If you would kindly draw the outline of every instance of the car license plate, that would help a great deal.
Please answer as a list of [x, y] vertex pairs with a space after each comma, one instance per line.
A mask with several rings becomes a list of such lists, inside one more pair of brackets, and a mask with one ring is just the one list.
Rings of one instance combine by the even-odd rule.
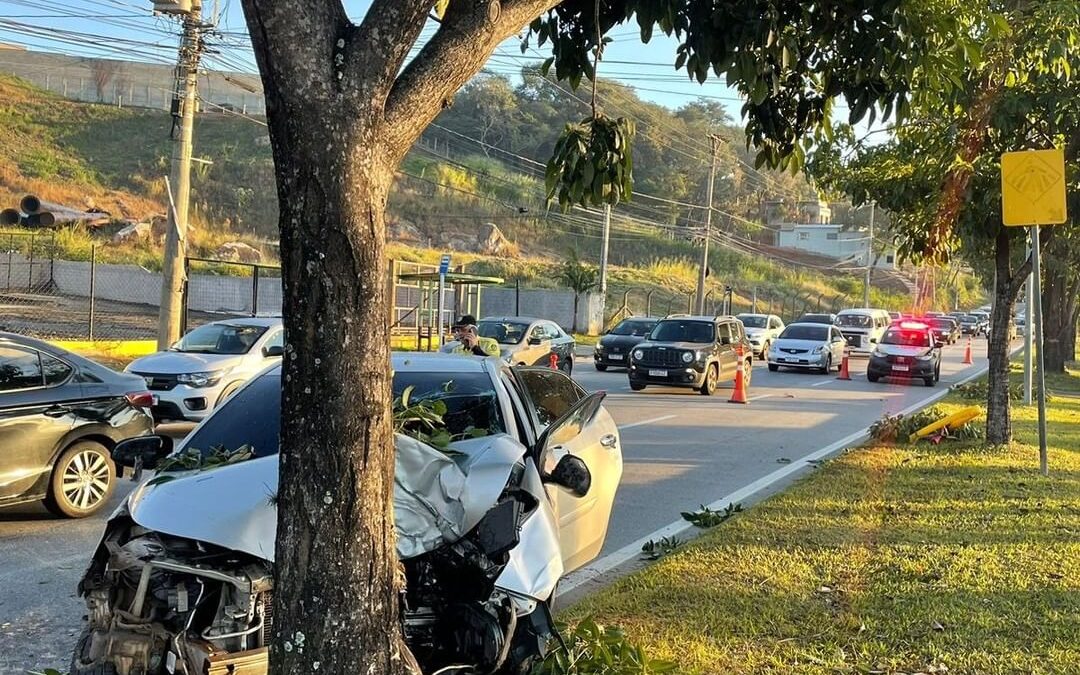
[[661, 370], [649, 369], [648, 373], [650, 377], [667, 377], [668, 373], [666, 370]]
[[902, 372], [909, 372], [909, 366], [905, 365], [893, 365], [892, 368], [893, 371]]
[[621, 360], [623, 359], [623, 355], [621, 354], [609, 354], [608, 357], [611, 360]]

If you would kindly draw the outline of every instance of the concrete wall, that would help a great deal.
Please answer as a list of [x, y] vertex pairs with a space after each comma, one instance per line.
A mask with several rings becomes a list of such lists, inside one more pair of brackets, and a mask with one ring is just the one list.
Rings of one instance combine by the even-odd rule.
[[[566, 330], [570, 330], [574, 324], [574, 293], [568, 290], [558, 289], [520, 289], [520, 315], [553, 320]], [[482, 316], [514, 316], [517, 302], [515, 288], [494, 287], [484, 289], [481, 298]], [[603, 323], [601, 297], [596, 292], [581, 295], [578, 303], [577, 326], [579, 332], [597, 334], [601, 331]]]

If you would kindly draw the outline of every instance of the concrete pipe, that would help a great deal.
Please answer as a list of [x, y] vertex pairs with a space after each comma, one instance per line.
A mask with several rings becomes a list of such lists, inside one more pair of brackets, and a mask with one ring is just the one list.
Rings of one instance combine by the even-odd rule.
[[20, 208], [23, 213], [30, 214], [37, 213], [41, 208], [41, 202], [35, 195], [25, 195], [20, 202]]
[[7, 226], [15, 225], [19, 224], [21, 216], [20, 212], [15, 209], [10, 208], [0, 211], [0, 225]]
[[50, 212], [40, 212], [27, 215], [24, 221], [27, 227], [49, 227], [55, 224], [55, 216]]

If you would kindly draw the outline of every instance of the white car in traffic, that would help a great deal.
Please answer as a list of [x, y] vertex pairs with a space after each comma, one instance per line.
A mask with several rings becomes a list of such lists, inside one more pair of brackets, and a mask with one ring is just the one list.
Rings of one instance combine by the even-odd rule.
[[124, 370], [143, 378], [154, 398], [152, 410], [155, 420], [200, 421], [248, 380], [282, 357], [284, 345], [284, 330], [280, 318], [255, 318], [230, 319], [205, 324], [189, 332], [167, 351], [153, 354], [135, 360]]
[[784, 330], [785, 326], [779, 316], [768, 314], [743, 313], [736, 316], [743, 324], [746, 335], [751, 344], [754, 357], [765, 359], [772, 344]]

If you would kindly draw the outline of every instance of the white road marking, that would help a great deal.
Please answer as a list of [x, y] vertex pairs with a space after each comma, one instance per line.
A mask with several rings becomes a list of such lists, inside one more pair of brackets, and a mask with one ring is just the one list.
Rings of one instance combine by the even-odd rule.
[[775, 396], [773, 394], [763, 394], [747, 398], [748, 402], [755, 401]]
[[[693, 538], [702, 532], [684, 520], [679, 520], [644, 536], [618, 549], [567, 575], [560, 581], [557, 596], [565, 594], [627, 563], [640, 558], [642, 546], [649, 541], [668, 537]], [[720, 510], [733, 503], [741, 503], [774, 484], [797, 472], [805, 469], [817, 461], [826, 458], [853, 445], [865, 442], [869, 437], [869, 426], [824, 447], [810, 453], [724, 496], [708, 505], [709, 509]], [[933, 404], [950, 393], [950, 387], [940, 389], [899, 413], [905, 416]], [[954, 384], [962, 384], [978, 378], [988, 371], [988, 366], [984, 366]]]
[[833, 383], [840, 380], [833, 378], [826, 380], [821, 381], [808, 385], [811, 387], [817, 387]]
[[675, 418], [678, 415], [672, 414], [662, 416], [650, 419], [619, 426], [619, 430], [622, 431], [629, 429]]

